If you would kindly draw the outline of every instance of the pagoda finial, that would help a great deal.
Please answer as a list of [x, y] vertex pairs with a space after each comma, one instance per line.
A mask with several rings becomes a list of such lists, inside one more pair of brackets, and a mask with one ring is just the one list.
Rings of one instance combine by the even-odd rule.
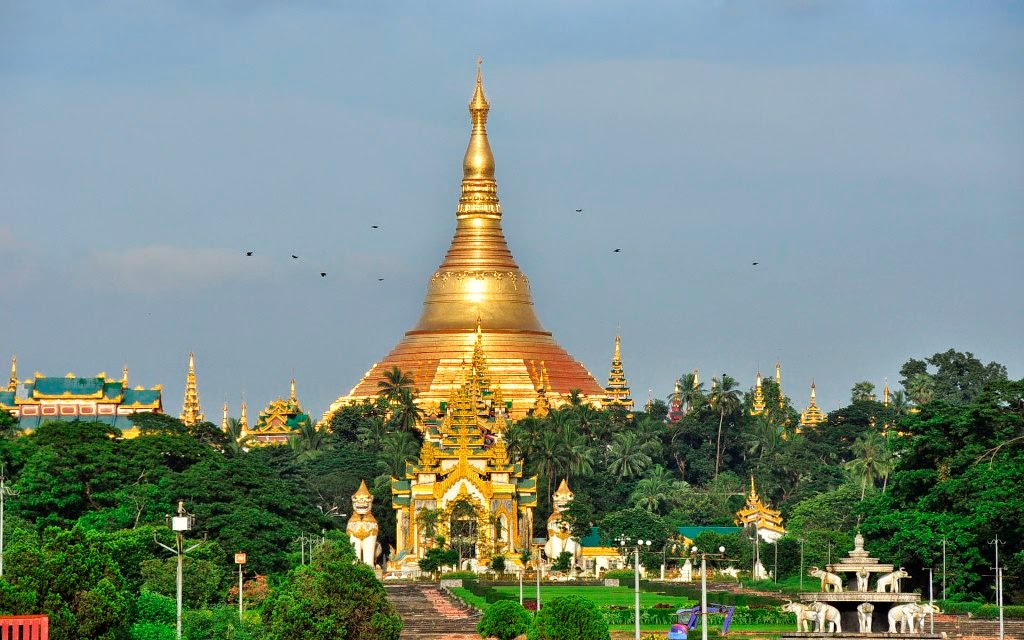
[[123, 367], [123, 372], [121, 383], [123, 388], [127, 389], [128, 387], [129, 373], [127, 363]]
[[778, 388], [779, 398], [779, 404], [780, 408], [784, 408], [785, 404], [785, 397], [782, 390], [781, 381], [781, 364], [780, 360], [777, 360], [775, 368], [775, 381]]
[[243, 395], [243, 398], [240, 407], [240, 416], [239, 420], [240, 424], [240, 431], [241, 435], [245, 435], [248, 432], [249, 426], [247, 419], [247, 404]]
[[222, 431], [226, 433], [229, 431], [228, 421], [229, 419], [228, 412], [229, 414], [229, 406], [226, 400], [223, 405], [223, 413], [221, 427]]
[[471, 216], [500, 217], [501, 212], [497, 194], [497, 187], [495, 179], [495, 161], [487, 138], [486, 124], [489, 107], [483, 88], [482, 77], [482, 59], [478, 58], [478, 65], [475, 89], [469, 105], [472, 127], [471, 137], [464, 158], [464, 175], [462, 183], [462, 193], [458, 208], [458, 217]]
[[800, 420], [800, 424], [806, 426], [815, 426], [824, 422], [828, 419], [816, 403], [816, 387], [812, 378], [810, 398], [810, 405], [801, 413]]
[[699, 376], [699, 372], [696, 367], [693, 374], [693, 388], [694, 390], [698, 389], [700, 385]]
[[292, 378], [290, 384], [290, 395], [289, 400], [293, 403], [297, 403], [296, 386], [295, 380], [296, 379]]
[[759, 369], [758, 369], [756, 377], [754, 397], [750, 411], [750, 415], [760, 415], [765, 411], [766, 405], [763, 392], [762, 381], [762, 376]]
[[12, 392], [16, 392], [18, 384], [17, 369], [17, 359], [16, 355], [12, 355], [11, 364], [11, 372], [9, 381], [8, 386], [8, 391]]
[[888, 407], [890, 400], [890, 389], [888, 384], [887, 377], [884, 379], [883, 400], [883, 406]]
[[203, 421], [205, 417], [201, 410], [197, 388], [195, 369], [194, 353], [190, 351], [189, 358], [189, 365], [182, 411], [180, 418], [185, 425], [191, 427]]
[[756, 491], [755, 482], [753, 474], [751, 474], [750, 479], [750, 494], [748, 500], [752, 502], [756, 501], [758, 496]]
[[625, 374], [621, 354], [621, 337], [618, 332], [615, 337], [614, 350], [608, 380], [608, 384], [605, 388], [605, 396], [604, 403], [608, 406], [617, 406], [629, 408], [633, 407], [633, 401], [630, 395], [630, 389]]

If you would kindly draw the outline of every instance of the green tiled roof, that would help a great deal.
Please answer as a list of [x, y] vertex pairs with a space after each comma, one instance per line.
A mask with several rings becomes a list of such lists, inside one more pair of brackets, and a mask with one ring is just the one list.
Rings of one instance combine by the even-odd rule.
[[392, 480], [392, 491], [409, 491], [411, 488], [411, 480]]
[[741, 527], [729, 526], [679, 526], [678, 533], [694, 541], [702, 532], [710, 532], [725, 535], [741, 532], [743, 530]]
[[523, 490], [536, 490], [536, 478], [531, 477], [529, 478], [521, 478], [517, 484], [518, 489]]
[[67, 393], [71, 395], [93, 395], [104, 391], [105, 379], [101, 377], [76, 377], [72, 378], [60, 377], [40, 377], [27, 384], [34, 392], [52, 396], [57, 396]]
[[125, 389], [121, 404], [126, 405], [133, 405], [137, 404], [146, 405], [151, 405], [160, 401], [161, 395], [161, 391], [157, 389], [142, 390], [130, 389]]
[[112, 400], [120, 396], [123, 390], [122, 384], [120, 381], [112, 382], [104, 382], [103, 390], [104, 388], [104, 398]]
[[399, 496], [394, 496], [392, 500], [393, 504], [401, 506], [409, 506], [411, 502], [411, 497], [407, 495], [397, 495]]
[[0, 391], [0, 405], [8, 406], [9, 407], [13, 407], [14, 405], [15, 392], [11, 391]]

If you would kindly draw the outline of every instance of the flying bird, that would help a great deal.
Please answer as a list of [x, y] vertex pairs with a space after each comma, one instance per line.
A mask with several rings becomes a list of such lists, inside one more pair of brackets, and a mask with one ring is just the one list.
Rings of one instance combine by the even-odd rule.
[[371, 225], [371, 228], [374, 229], [378, 229], [381, 227], [378, 225]]
[[253, 251], [247, 251], [246, 254], [246, 256], [253, 256]]
[[326, 277], [327, 273], [325, 272], [320, 272], [321, 277]]
[[616, 253], [617, 253], [621, 252], [621, 248], [617, 248], [612, 251]]
[[298, 259], [300, 257], [298, 256], [293, 254], [290, 256], [294, 259]]
[[755, 266], [759, 265], [759, 262], [752, 262], [752, 265]]
[[582, 213], [583, 211], [583, 209], [581, 208], [579, 208], [575, 210], [577, 213]]
[[378, 282], [383, 282], [384, 280], [384, 278], [378, 278]]

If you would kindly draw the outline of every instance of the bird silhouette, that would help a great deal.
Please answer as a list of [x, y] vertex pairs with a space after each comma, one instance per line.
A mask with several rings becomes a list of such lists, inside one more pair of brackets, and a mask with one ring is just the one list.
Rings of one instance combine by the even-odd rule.
[[575, 210], [577, 213], [582, 213], [583, 211], [583, 209], [581, 208], [579, 208]]
[[384, 280], [384, 278], [378, 278], [378, 282], [383, 282]]
[[381, 227], [378, 225], [371, 225], [371, 228], [374, 229], [378, 229]]
[[755, 266], [759, 265], [759, 262], [752, 262], [752, 265]]
[[616, 253], [617, 253], [621, 252], [621, 248], [617, 248], [612, 251]]
[[245, 255], [250, 257], [253, 256], [253, 251], [247, 251]]
[[294, 259], [298, 259], [300, 257], [298, 256], [293, 254], [290, 256]]
[[320, 272], [321, 277], [326, 277], [327, 273], [325, 272]]

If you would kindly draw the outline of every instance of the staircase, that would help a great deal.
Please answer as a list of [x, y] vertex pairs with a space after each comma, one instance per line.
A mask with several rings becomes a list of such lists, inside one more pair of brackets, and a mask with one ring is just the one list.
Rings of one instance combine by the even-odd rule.
[[475, 630], [479, 615], [445, 594], [436, 586], [432, 584], [422, 585], [385, 585], [388, 597], [404, 621], [404, 627], [400, 637], [405, 640], [479, 640], [480, 636]]

